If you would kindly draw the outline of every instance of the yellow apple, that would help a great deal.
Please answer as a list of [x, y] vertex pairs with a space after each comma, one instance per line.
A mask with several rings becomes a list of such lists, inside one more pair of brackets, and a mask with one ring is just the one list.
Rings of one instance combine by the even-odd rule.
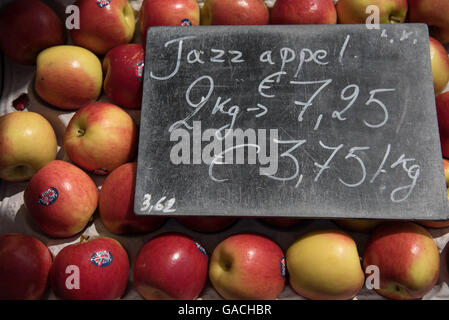
[[430, 53], [432, 69], [434, 86], [434, 90], [436, 95], [440, 94], [446, 87], [449, 81], [449, 59], [448, 54], [444, 46], [437, 40], [429, 36], [430, 44]]
[[16, 182], [29, 180], [40, 168], [56, 158], [57, 150], [57, 142], [55, 133], [49, 122], [43, 117], [37, 113], [24, 111], [26, 112], [13, 112], [0, 117], [0, 179]]
[[78, 109], [83, 106], [96, 101], [101, 93], [103, 80], [102, 65], [96, 55], [86, 49], [76, 46], [64, 45], [49, 48], [41, 52], [37, 58], [37, 65], [35, 81], [35, 89], [37, 94], [46, 102], [58, 108], [68, 110]]
[[313, 231], [302, 236], [298, 239], [288, 248], [286, 256], [287, 267], [290, 277], [290, 285], [298, 294], [306, 298], [323, 300], [334, 299], [349, 299], [355, 296], [361, 289], [364, 283], [364, 273], [362, 269], [359, 256], [355, 242], [350, 236], [343, 232], [338, 230], [328, 229]]

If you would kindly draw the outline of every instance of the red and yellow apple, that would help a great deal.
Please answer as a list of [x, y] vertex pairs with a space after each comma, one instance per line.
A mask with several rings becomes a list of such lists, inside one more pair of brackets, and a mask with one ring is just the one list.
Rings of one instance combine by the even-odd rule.
[[206, 0], [201, 10], [201, 25], [267, 25], [269, 22], [269, 11], [263, 0]]
[[175, 219], [184, 226], [189, 229], [199, 232], [208, 233], [212, 233], [221, 231], [229, 227], [235, 223], [239, 219], [235, 217], [216, 217], [194, 216], [182, 216]]
[[73, 4], [79, 7], [80, 21], [80, 29], [75, 28], [70, 30], [70, 34], [74, 44], [85, 48], [99, 55], [104, 55], [111, 49], [117, 45], [129, 43], [133, 39], [135, 28], [135, 22], [134, 13], [132, 8], [127, 0], [105, 0], [101, 1], [83, 0], [78, 0]]
[[51, 161], [56, 159], [57, 149], [57, 142], [56, 135], [50, 123], [43, 117], [37, 113], [23, 111], [25, 112], [15, 112], [9, 113], [0, 117], [0, 179], [14, 182], [25, 181], [31, 178], [38, 170]]
[[103, 175], [107, 174], [121, 165], [131, 161], [134, 157], [137, 150], [138, 130], [133, 120], [128, 113], [119, 107], [109, 103], [98, 102], [90, 104], [78, 110], [72, 118], [69, 123], [64, 136], [64, 148], [71, 160], [80, 167], [90, 172]]
[[155, 237], [145, 244], [138, 254], [135, 264], [133, 276], [134, 276], [134, 283], [139, 293], [147, 300], [192, 300], [197, 298], [200, 294], [207, 280], [208, 258], [206, 251], [199, 243], [188, 236], [180, 233], [165, 233]]
[[372, 232], [368, 243], [365, 249], [363, 263], [366, 269], [370, 264], [379, 267], [380, 284], [380, 288], [375, 290], [380, 294], [388, 298], [402, 300], [417, 299], [421, 298], [433, 288], [439, 276], [440, 262], [440, 258], [439, 251], [432, 237], [425, 228], [414, 223], [410, 222], [387, 222], [380, 225]]
[[105, 237], [101, 237], [88, 241], [83, 240], [79, 243], [73, 244], [64, 247], [56, 256], [50, 272], [50, 281], [52, 290], [58, 298], [68, 300], [106, 300], [119, 299], [124, 293], [127, 286], [129, 274], [129, 260], [127, 252], [117, 240]]
[[439, 131], [441, 147], [443, 157], [449, 158], [449, 92], [444, 92], [446, 93], [441, 94], [436, 97], [436, 106], [437, 116]]
[[337, 24], [337, 14], [335, 6], [332, 0], [277, 0], [270, 12], [270, 23], [273, 24]]
[[246, 233], [232, 235], [218, 244], [214, 250], [211, 258], [209, 270], [209, 277], [216, 291], [224, 298], [228, 300], [269, 300], [276, 299], [283, 290], [285, 282], [286, 271], [284, 255], [282, 249], [273, 241], [265, 236], [256, 234]]
[[37, 54], [42, 50], [52, 46], [61, 45], [64, 43], [64, 29], [61, 21], [53, 10], [42, 2], [37, 0], [17, 0], [7, 3], [0, 11], [0, 47], [7, 57], [20, 64], [35, 64]]
[[54, 160], [49, 163], [42, 168], [35, 174], [26, 187], [24, 194], [24, 201], [29, 213], [39, 228], [48, 235], [57, 238], [68, 238], [82, 231], [86, 226], [97, 207], [98, 201], [98, 191], [96, 186], [92, 179], [83, 171], [74, 165], [64, 161]]
[[445, 48], [439, 41], [434, 38], [430, 37], [430, 53], [432, 70], [434, 87], [435, 94], [438, 95], [444, 90], [449, 82], [449, 57], [447, 52]]
[[409, 8], [409, 22], [420, 23], [424, 23], [428, 24], [431, 34], [442, 42], [445, 43], [449, 43], [449, 17], [447, 13], [449, 10], [449, 2], [445, 0], [408, 0]]
[[112, 48], [106, 55], [103, 61], [103, 72], [105, 76], [104, 83], [104, 93], [113, 103], [125, 108], [140, 109], [142, 101], [143, 80], [144, 60], [144, 47], [140, 44], [125, 44]]
[[48, 287], [49, 279], [49, 274], [52, 263], [52, 257], [47, 247], [39, 240], [28, 235], [11, 233], [0, 235], [0, 300], [34, 300], [41, 299]]
[[198, 26], [200, 23], [200, 9], [196, 0], [145, 0], [142, 5], [139, 14], [139, 25], [141, 36], [145, 41], [148, 28], [154, 26]]
[[146, 233], [154, 230], [161, 226], [165, 219], [164, 217], [152, 216], [137, 216], [134, 211], [134, 200], [136, 181], [137, 163], [133, 162], [124, 164], [112, 171], [105, 180], [99, 194], [99, 211], [101, 219], [106, 228], [113, 233], [118, 234]]
[[342, 228], [349, 231], [364, 233], [369, 232], [382, 222], [381, 220], [365, 219], [338, 219], [333, 221]]
[[353, 298], [363, 287], [365, 276], [361, 266], [360, 259], [355, 241], [347, 234], [339, 230], [326, 229], [313, 231], [302, 236], [290, 245], [287, 251], [286, 257], [291, 287], [300, 295], [309, 299], [332, 300], [341, 300]]
[[336, 5], [338, 17], [338, 23], [343, 24], [365, 24], [370, 14], [366, 12], [368, 6], [376, 6], [379, 10], [379, 24], [386, 24], [401, 23], [405, 21], [407, 15], [408, 7], [407, 0], [339, 0]]
[[40, 53], [37, 58], [37, 66], [35, 80], [35, 89], [37, 94], [46, 102], [58, 108], [66, 110], [74, 110], [97, 100], [100, 95], [102, 87], [103, 79], [101, 62], [92, 52], [77, 46], [65, 45], [52, 47], [45, 50]]

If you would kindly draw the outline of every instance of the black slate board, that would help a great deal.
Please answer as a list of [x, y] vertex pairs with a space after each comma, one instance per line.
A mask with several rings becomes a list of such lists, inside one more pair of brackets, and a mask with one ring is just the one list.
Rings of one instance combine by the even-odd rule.
[[[279, 26], [163, 27], [149, 28], [147, 42], [135, 202], [135, 214], [142, 215], [275, 216], [284, 217], [406, 219], [449, 219], [449, 214], [438, 132], [429, 51], [428, 29], [424, 24], [401, 24], [397, 25], [381, 25], [380, 30], [369, 30], [363, 25]], [[216, 151], [208, 158], [203, 156], [208, 147]], [[227, 158], [219, 158], [220, 148]], [[211, 137], [216, 142], [209, 146]]]

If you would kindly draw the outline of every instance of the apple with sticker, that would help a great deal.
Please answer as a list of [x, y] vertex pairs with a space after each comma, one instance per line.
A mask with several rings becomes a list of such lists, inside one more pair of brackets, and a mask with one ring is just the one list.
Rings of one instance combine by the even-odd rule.
[[119, 299], [124, 293], [127, 287], [129, 272], [129, 258], [127, 253], [123, 246], [115, 239], [105, 237], [101, 237], [91, 240], [87, 240], [82, 238], [80, 242], [66, 246], [55, 257], [50, 273], [50, 281], [52, 290], [58, 298], [68, 300], [106, 300]]

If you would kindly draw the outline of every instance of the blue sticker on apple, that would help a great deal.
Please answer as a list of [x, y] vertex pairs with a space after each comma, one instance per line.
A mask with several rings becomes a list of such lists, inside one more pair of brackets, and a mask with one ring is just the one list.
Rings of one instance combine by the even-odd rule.
[[54, 203], [57, 199], [59, 195], [58, 190], [54, 187], [49, 187], [38, 196], [38, 203], [45, 206], [48, 206]]
[[181, 20], [181, 22], [180, 26], [192, 26], [192, 24], [190, 20], [186, 18], [186, 19]]
[[144, 69], [144, 62], [141, 62], [137, 64], [136, 69], [136, 75], [138, 79], [138, 80], [142, 80]]
[[113, 0], [96, 0], [97, 5], [101, 8], [108, 6], [111, 2]]
[[113, 260], [113, 258], [112, 253], [108, 250], [98, 250], [91, 255], [90, 261], [95, 265], [99, 267], [105, 267], [111, 264]]
[[197, 249], [201, 251], [200, 252], [204, 254], [205, 255], [207, 255], [207, 252], [206, 251], [199, 242], [195, 241], [194, 240], [194, 244]]
[[280, 264], [281, 274], [284, 279], [286, 276], [286, 261], [285, 257], [282, 257], [281, 260]]

